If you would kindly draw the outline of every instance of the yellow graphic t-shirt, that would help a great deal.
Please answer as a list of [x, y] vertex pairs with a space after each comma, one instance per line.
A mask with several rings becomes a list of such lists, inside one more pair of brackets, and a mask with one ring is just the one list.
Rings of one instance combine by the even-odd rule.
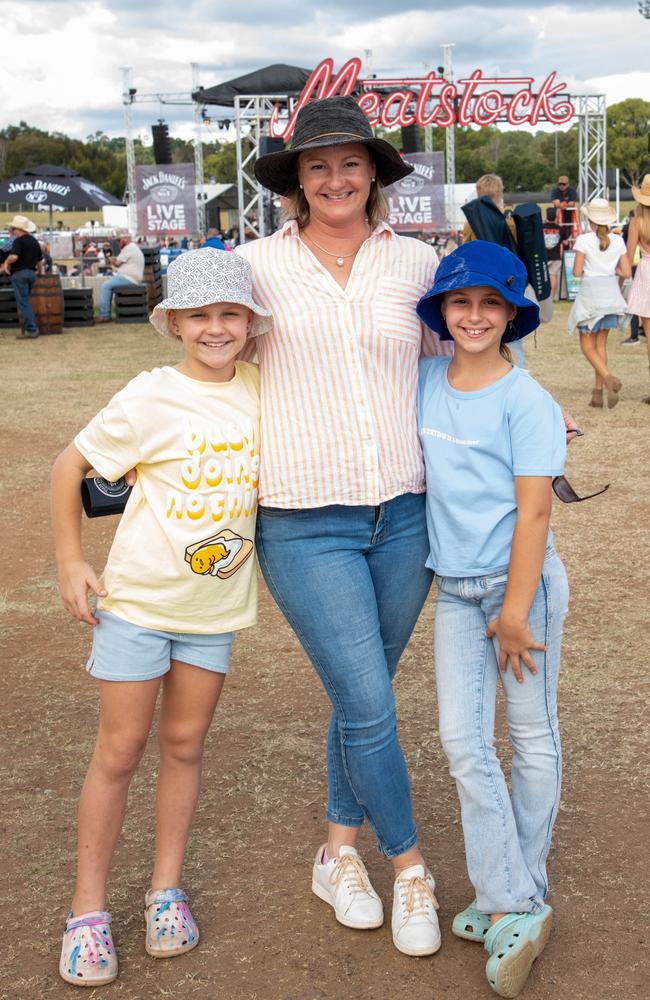
[[98, 606], [137, 625], [168, 631], [211, 634], [240, 629], [255, 624], [257, 616], [257, 578], [253, 551], [259, 467], [259, 376], [257, 366], [237, 361], [235, 378], [225, 384], [197, 381], [168, 366], [139, 374], [75, 437], [74, 444], [100, 475], [113, 482], [134, 466], [139, 474], [116, 533], [103, 577], [108, 596], [100, 600]]

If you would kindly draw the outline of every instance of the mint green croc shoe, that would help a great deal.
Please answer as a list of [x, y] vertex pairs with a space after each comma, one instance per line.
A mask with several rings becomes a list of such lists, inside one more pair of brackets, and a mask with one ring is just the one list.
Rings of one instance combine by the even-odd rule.
[[553, 919], [553, 910], [546, 904], [539, 913], [508, 913], [491, 927], [485, 937], [484, 947], [490, 956], [486, 966], [486, 977], [493, 991], [504, 998], [514, 998], [519, 994], [526, 982], [533, 964], [545, 947], [550, 935]]
[[483, 943], [486, 935], [490, 927], [490, 915], [478, 911], [475, 899], [463, 910], [456, 915], [452, 923], [452, 932], [458, 937], [475, 942]]

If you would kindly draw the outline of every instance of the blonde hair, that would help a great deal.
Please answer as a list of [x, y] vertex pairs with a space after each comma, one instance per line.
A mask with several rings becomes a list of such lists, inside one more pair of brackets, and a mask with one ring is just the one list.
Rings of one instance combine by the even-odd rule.
[[512, 353], [508, 345], [501, 340], [499, 347], [499, 354], [509, 363], [513, 363], [513, 358]]
[[610, 244], [609, 231], [607, 225], [596, 225], [595, 232], [598, 238], [600, 251], [606, 251]]
[[[310, 216], [309, 205], [302, 189], [296, 180], [294, 187], [285, 195], [283, 207], [283, 215], [286, 220], [295, 219], [300, 229], [305, 228], [309, 222]], [[380, 222], [387, 221], [389, 214], [389, 206], [380, 181], [376, 179], [371, 185], [365, 209], [371, 231]]]
[[484, 174], [476, 182], [477, 197], [486, 196], [491, 198], [503, 213], [504, 209], [503, 184], [501, 177], [494, 174]]
[[650, 207], [637, 203], [635, 207], [634, 217], [638, 222], [638, 234], [640, 242], [646, 246], [650, 246]]

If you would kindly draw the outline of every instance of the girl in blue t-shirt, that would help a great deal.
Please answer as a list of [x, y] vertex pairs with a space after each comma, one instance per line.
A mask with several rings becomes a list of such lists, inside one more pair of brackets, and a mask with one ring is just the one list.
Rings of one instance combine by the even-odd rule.
[[[553, 912], [545, 900], [547, 893], [546, 861], [560, 794], [561, 761], [556, 699], [562, 629], [569, 596], [565, 570], [553, 547], [549, 523], [553, 477], [563, 472], [566, 441], [563, 415], [554, 400], [524, 369], [513, 367], [507, 345], [531, 332], [540, 323], [538, 306], [523, 296], [527, 275], [520, 261], [504, 248], [477, 240], [460, 247], [440, 263], [434, 285], [417, 306], [421, 319], [443, 338], [455, 340], [454, 358], [426, 358], [421, 361], [418, 401], [418, 425], [426, 464], [429, 567], [435, 571], [438, 587], [435, 651], [441, 738], [459, 793], [469, 876], [477, 898], [452, 922], [455, 935], [483, 943], [490, 956], [485, 972], [492, 989], [503, 997], [516, 997], [549, 937]], [[507, 720], [513, 753], [510, 795], [494, 746], [495, 701], [499, 677], [505, 690]]]

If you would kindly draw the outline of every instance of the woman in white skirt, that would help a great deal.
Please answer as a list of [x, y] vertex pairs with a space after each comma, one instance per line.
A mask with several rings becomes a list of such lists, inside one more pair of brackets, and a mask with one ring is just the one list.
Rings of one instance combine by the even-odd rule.
[[[632, 186], [632, 194], [636, 203], [634, 217], [630, 223], [627, 248], [628, 258], [631, 264], [638, 247], [640, 253], [640, 259], [636, 269], [628, 304], [629, 311], [641, 319], [648, 349], [648, 358], [650, 370], [650, 174], [645, 174], [640, 188]], [[650, 405], [650, 395], [643, 400]]]
[[610, 330], [618, 327], [622, 316], [629, 310], [621, 294], [618, 278], [630, 277], [631, 269], [625, 244], [621, 236], [609, 233], [609, 227], [617, 221], [617, 216], [606, 199], [595, 198], [587, 205], [586, 213], [591, 229], [577, 238], [574, 247], [576, 254], [573, 270], [574, 277], [581, 278], [579, 291], [570, 313], [568, 322], [569, 332], [579, 329], [581, 351], [594, 369], [595, 383], [590, 402], [593, 407], [603, 408], [603, 388], [607, 389], [607, 404], [610, 409], [617, 404], [622, 383], [608, 368], [607, 353], [607, 340]]

